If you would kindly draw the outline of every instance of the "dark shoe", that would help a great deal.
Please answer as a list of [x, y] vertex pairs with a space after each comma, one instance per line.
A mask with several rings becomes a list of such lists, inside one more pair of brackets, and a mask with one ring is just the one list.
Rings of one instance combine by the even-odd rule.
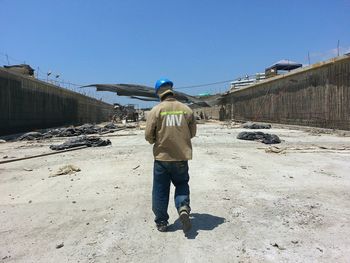
[[181, 207], [179, 210], [179, 218], [182, 224], [182, 227], [184, 232], [188, 232], [191, 228], [192, 227], [189, 216], [189, 212], [190, 212], [188, 207], [187, 206], [185, 207]]
[[169, 222], [164, 221], [166, 222], [161, 222], [156, 224], [157, 228], [157, 230], [161, 232], [165, 232], [167, 231], [168, 223]]

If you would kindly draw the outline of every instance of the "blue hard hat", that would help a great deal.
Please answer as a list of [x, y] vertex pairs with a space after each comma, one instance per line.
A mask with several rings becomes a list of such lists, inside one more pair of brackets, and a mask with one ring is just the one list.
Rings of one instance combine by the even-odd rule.
[[169, 86], [173, 87], [173, 82], [168, 79], [164, 78], [162, 78], [158, 80], [157, 81], [155, 85], [155, 93], [157, 93], [160, 88], [165, 85], [171, 85]]

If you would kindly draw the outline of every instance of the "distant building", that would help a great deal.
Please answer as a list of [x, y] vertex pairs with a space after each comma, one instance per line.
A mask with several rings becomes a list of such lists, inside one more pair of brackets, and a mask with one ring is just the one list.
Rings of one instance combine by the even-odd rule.
[[265, 79], [265, 73], [256, 73], [255, 75], [251, 76], [246, 75], [245, 77], [241, 78], [238, 79], [230, 83], [230, 89], [237, 89], [250, 85], [254, 84]]
[[281, 60], [275, 63], [269, 67], [265, 69], [265, 77], [268, 78], [273, 77], [279, 74], [280, 71], [289, 71], [302, 67], [302, 64], [298, 63], [288, 60], [284, 59], [286, 60]]

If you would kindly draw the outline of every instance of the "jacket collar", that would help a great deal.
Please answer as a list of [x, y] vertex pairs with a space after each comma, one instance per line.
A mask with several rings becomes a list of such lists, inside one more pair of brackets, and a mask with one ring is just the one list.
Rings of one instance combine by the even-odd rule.
[[173, 97], [169, 97], [164, 100], [162, 101], [175, 101], [177, 100]]

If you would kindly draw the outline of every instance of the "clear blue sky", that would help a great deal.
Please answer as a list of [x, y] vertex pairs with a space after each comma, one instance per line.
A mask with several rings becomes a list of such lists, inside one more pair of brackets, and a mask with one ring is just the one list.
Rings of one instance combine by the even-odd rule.
[[[233, 79], [243, 75], [264, 71], [265, 67], [281, 59], [288, 59], [303, 63], [308, 63], [307, 55], [310, 51], [311, 63], [329, 58], [337, 54], [335, 50], [339, 39], [342, 53], [350, 51], [350, 0], [310, 0], [276, 1], [190, 0], [164, 1], [158, 0], [117, 0], [113, 1], [61, 0], [54, 1], [34, 0], [0, 0], [0, 15], [2, 23], [0, 30], [0, 64], [6, 64], [7, 60], [4, 54], [9, 54], [11, 63], [25, 62], [39, 68], [43, 73], [49, 70], [60, 73], [62, 79], [81, 84], [102, 83], [137, 83], [153, 86], [157, 79], [164, 76], [172, 79], [177, 87]], [[222, 91], [228, 89], [228, 84], [184, 90], [191, 94]], [[101, 97], [110, 102], [133, 102], [144, 105], [138, 101], [118, 97], [111, 93], [98, 93], [97, 97]], [[93, 90], [88, 90], [89, 95], [94, 95]]]

